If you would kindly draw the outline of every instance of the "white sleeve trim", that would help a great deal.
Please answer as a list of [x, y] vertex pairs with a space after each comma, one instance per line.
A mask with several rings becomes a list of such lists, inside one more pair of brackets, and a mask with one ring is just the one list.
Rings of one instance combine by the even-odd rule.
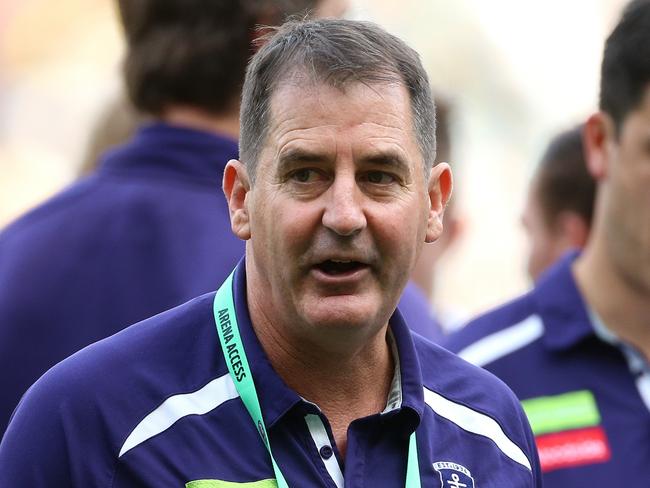
[[200, 389], [191, 393], [175, 395], [167, 399], [158, 407], [146, 416], [134, 429], [128, 436], [119, 453], [119, 458], [130, 450], [171, 427], [174, 423], [184, 417], [191, 415], [203, 415], [213, 410], [226, 401], [239, 397], [235, 386], [229, 374], [226, 374], [211, 381]]
[[531, 464], [524, 452], [511, 440], [506, 435], [499, 424], [493, 419], [486, 415], [461, 404], [452, 401], [424, 387], [424, 397], [425, 401], [434, 412], [444, 418], [452, 422], [465, 431], [486, 437], [493, 441], [500, 450], [509, 458], [521, 465], [532, 471]]
[[488, 364], [512, 353], [524, 347], [543, 336], [544, 330], [542, 321], [540, 317], [536, 315], [532, 315], [523, 321], [504, 329], [489, 335], [468, 346], [457, 353], [458, 356], [469, 362], [478, 366], [483, 366]]

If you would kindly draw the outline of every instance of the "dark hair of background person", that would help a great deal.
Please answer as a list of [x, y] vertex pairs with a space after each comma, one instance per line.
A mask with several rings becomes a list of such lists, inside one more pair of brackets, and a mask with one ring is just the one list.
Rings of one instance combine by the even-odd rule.
[[567, 210], [577, 213], [589, 227], [593, 216], [596, 186], [595, 181], [587, 169], [582, 136], [584, 126], [580, 125], [572, 129], [563, 132], [554, 137], [547, 148], [538, 167], [535, 179], [535, 191], [546, 223], [549, 228], [553, 228], [560, 213]]
[[241, 112], [240, 143], [240, 157], [247, 167], [252, 182], [254, 183], [256, 164], [268, 130], [271, 97], [278, 84], [294, 77], [305, 77], [308, 82], [321, 82], [343, 89], [346, 84], [359, 82], [368, 84], [385, 83], [397, 83], [406, 87], [410, 97], [416, 139], [420, 147], [426, 172], [431, 169], [435, 159], [435, 110], [427, 75], [416, 52], [399, 39], [370, 22], [337, 20], [315, 21], [294, 21], [285, 24], [276, 30], [249, 65], [243, 89]]
[[318, 0], [186, 0], [117, 0], [128, 48], [123, 68], [128, 94], [133, 104], [139, 111], [159, 117], [169, 105], [184, 105], [198, 107], [211, 114], [218, 115], [237, 105], [247, 63], [253, 52], [251, 48], [259, 24], [280, 24], [288, 14], [307, 13], [316, 7]]
[[650, 80], [650, 30], [642, 26], [650, 25], [650, 0], [634, 0], [628, 4], [623, 13], [621, 20], [606, 41], [601, 70], [600, 101], [600, 109], [609, 114], [613, 119], [618, 132], [626, 115], [638, 105]]

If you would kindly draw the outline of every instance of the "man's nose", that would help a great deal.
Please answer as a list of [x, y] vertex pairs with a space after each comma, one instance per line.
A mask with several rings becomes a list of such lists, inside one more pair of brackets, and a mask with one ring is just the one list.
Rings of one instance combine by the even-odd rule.
[[366, 227], [367, 222], [363, 207], [363, 195], [357, 184], [355, 175], [346, 175], [337, 175], [333, 183], [327, 191], [325, 206], [322, 221], [324, 226], [341, 236], [350, 236], [356, 234]]

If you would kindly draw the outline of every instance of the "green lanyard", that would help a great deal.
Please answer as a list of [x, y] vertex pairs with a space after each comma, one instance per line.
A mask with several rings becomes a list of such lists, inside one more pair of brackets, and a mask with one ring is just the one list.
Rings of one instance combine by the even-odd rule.
[[[273, 456], [251, 370], [249, 366], [239, 331], [233, 297], [232, 287], [234, 270], [216, 293], [213, 305], [214, 317], [220, 343], [230, 375], [240, 397], [257, 429], [270, 456], [278, 488], [288, 488], [288, 485]], [[405, 488], [421, 488], [415, 433], [410, 435], [409, 444], [408, 459]]]

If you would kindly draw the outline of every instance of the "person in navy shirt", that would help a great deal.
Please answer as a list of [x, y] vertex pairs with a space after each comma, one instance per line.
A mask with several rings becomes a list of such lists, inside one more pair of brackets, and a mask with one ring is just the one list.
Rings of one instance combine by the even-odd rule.
[[498, 379], [411, 332], [396, 306], [422, 246], [441, 235], [443, 211], [453, 184], [447, 163], [432, 165], [435, 155], [435, 111], [426, 75], [416, 52], [372, 23], [339, 20], [290, 22], [279, 29], [251, 60], [244, 85], [241, 114], [241, 156], [226, 165], [223, 182], [233, 233], [246, 242], [246, 256], [217, 291], [140, 323], [83, 350], [52, 368], [24, 396], [0, 445], [0, 485], [130, 487], [160, 486], [223, 487], [245, 483], [251, 487], [355, 487], [376, 486], [498, 488], [541, 487], [540, 471], [531, 430], [516, 398]]
[[584, 156], [583, 131], [583, 124], [559, 133], [551, 140], [544, 153], [530, 185], [524, 210], [521, 220], [529, 242], [527, 269], [529, 277], [536, 282], [541, 274], [570, 250], [584, 248], [590, 232], [595, 198], [595, 180], [588, 170]]
[[620, 486], [627, 479], [644, 486], [650, 478], [650, 258], [650, 0], [631, 2], [606, 42], [601, 75], [600, 112], [587, 119], [584, 136], [588, 168], [597, 182], [595, 211], [591, 234], [583, 253], [572, 252], [544, 274], [531, 292], [475, 320], [450, 340], [448, 346], [462, 357], [493, 372], [510, 386], [522, 401], [536, 437], [545, 484], [557, 488], [574, 488], [600, 486]]
[[[227, 160], [237, 157], [238, 118], [240, 91], [257, 24], [278, 24], [285, 15], [315, 7], [314, 15], [340, 15], [346, 4], [339, 0], [244, 1], [126, 0], [118, 2], [128, 46], [124, 72], [131, 101], [149, 119], [127, 143], [102, 157], [97, 171], [11, 224], [0, 235], [0, 437], [23, 392], [51, 366], [85, 346], [127, 326], [217, 288], [244, 253], [244, 244], [231, 233], [226, 203], [219, 188]], [[405, 296], [405, 315], [415, 317], [429, 317], [429, 305], [411, 285]], [[436, 331], [432, 317], [430, 331]]]

